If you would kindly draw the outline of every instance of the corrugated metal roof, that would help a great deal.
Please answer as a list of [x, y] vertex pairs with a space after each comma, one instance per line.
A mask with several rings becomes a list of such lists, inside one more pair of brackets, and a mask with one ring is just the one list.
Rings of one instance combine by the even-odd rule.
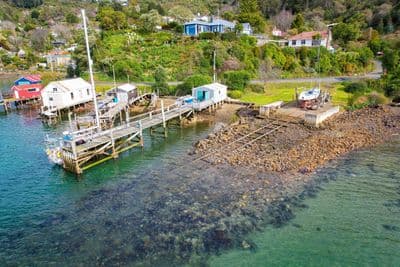
[[299, 34], [289, 37], [288, 40], [309, 40], [313, 39], [313, 37], [318, 35], [318, 33], [321, 37], [323, 39], [327, 38], [328, 34], [326, 31], [313, 31], [309, 32], [303, 32]]
[[121, 85], [117, 86], [118, 89], [123, 91], [128, 92], [132, 91], [136, 89], [136, 86], [131, 84], [126, 83], [126, 84]]
[[59, 81], [52, 82], [47, 85], [45, 89], [50, 88], [50, 90], [54, 90], [52, 88], [56, 87], [62, 91], [63, 92], [68, 92], [78, 88], [80, 89], [84, 89], [91, 88], [91, 84], [90, 84], [81, 78], [76, 78], [74, 79], [70, 79]]
[[214, 83], [210, 84], [204, 85], [194, 88], [196, 89], [201, 88], [205, 88], [210, 90], [217, 91], [215, 90], [227, 89], [227, 86], [219, 83]]

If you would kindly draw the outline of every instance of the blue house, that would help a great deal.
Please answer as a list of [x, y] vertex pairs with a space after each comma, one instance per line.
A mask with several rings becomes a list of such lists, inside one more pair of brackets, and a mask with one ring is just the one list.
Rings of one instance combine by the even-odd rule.
[[26, 85], [40, 84], [42, 82], [41, 77], [40, 75], [27, 75], [20, 78], [13, 82], [15, 86]]
[[213, 19], [213, 18], [208, 22], [199, 20], [195, 20], [188, 22], [184, 24], [184, 34], [190, 36], [197, 36], [201, 33], [206, 32], [215, 32], [222, 33], [232, 31], [234, 31], [235, 27], [235, 23], [226, 20], [220, 19]]

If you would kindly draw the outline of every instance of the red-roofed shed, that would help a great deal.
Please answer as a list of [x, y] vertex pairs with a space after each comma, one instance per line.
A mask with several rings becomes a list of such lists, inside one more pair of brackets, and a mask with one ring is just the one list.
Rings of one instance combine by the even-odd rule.
[[31, 84], [15, 85], [11, 88], [14, 98], [18, 100], [20, 100], [39, 99], [41, 96], [41, 92], [44, 87], [43, 84], [40, 83], [36, 84]]

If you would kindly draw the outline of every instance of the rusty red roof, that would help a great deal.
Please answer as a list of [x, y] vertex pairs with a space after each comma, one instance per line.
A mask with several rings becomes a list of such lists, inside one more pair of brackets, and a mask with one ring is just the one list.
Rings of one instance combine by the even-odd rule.
[[11, 89], [11, 90], [24, 91], [29, 90], [27, 89], [38, 88], [40, 90], [44, 88], [44, 85], [42, 84], [26, 84], [22, 85], [14, 85]]
[[327, 38], [328, 34], [328, 32], [326, 31], [312, 31], [310, 32], [303, 32], [299, 34], [289, 37], [288, 40], [312, 40], [314, 36], [318, 35], [318, 33], [321, 37], [323, 39]]

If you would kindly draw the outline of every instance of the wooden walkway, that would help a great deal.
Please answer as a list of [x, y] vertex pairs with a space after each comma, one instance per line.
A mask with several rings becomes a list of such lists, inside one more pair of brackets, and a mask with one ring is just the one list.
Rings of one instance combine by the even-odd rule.
[[85, 170], [113, 158], [117, 158], [119, 154], [127, 150], [136, 146], [143, 146], [143, 139], [142, 134], [143, 130], [155, 128], [160, 126], [164, 128], [164, 133], [166, 133], [167, 122], [176, 119], [181, 120], [188, 117], [195, 112], [192, 105], [187, 105], [179, 106], [175, 104], [166, 108], [162, 108], [154, 111], [129, 118], [121, 125], [101, 132], [97, 127], [94, 127], [71, 133], [65, 134], [63, 138], [63, 145], [60, 152], [63, 163], [63, 167], [67, 170], [80, 175]]

